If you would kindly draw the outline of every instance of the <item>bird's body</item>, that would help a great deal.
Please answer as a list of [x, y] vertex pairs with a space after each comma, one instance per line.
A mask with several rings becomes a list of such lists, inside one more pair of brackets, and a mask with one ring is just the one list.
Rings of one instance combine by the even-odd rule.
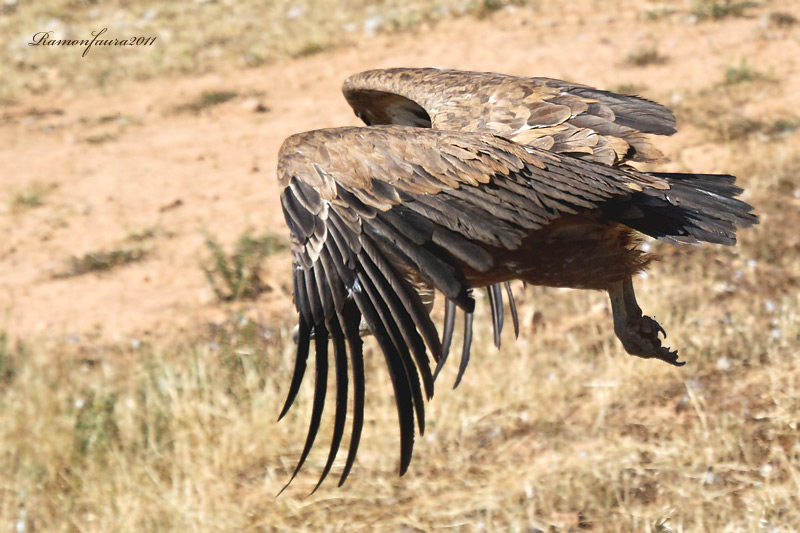
[[605, 290], [609, 285], [643, 269], [648, 261], [648, 257], [634, 247], [639, 240], [632, 231], [619, 224], [599, 221], [603, 214], [598, 210], [578, 215], [567, 215], [541, 229], [531, 232], [516, 250], [498, 250], [494, 252], [498, 266], [487, 272], [474, 271], [465, 266], [464, 270], [470, 286], [479, 288], [514, 280], [521, 280], [530, 285], [582, 289]]
[[[303, 179], [335, 207], [350, 211], [354, 206], [339, 193], [351, 194], [362, 204], [375, 210], [375, 217], [391, 217], [390, 223], [397, 226], [402, 220], [418, 227], [433, 220], [440, 232], [462, 233], [471, 240], [472, 249], [457, 253], [455, 248], [449, 251], [447, 261], [458, 266], [469, 289], [522, 278], [529, 284], [599, 290], [643, 268], [645, 257], [633, 246], [637, 240], [632, 230], [603, 214], [604, 200], [626, 198], [647, 188], [657, 196], [670, 189], [666, 180], [624, 169], [612, 169], [559, 156], [540, 149], [523, 147], [492, 135], [417, 129], [404, 126], [377, 126], [369, 128], [341, 128], [315, 131], [290, 138], [282, 149], [280, 172], [285, 188], [290, 178]], [[312, 237], [308, 254], [312, 265], [319, 242]]]
[[[327, 386], [328, 342], [333, 342], [336, 379], [336, 413], [331, 451], [322, 478], [328, 474], [343, 438], [351, 374], [354, 404], [350, 449], [341, 482], [352, 468], [362, 429], [365, 392], [360, 322], [376, 337], [392, 376], [401, 427], [401, 474], [410, 464], [415, 422], [424, 430], [424, 398], [432, 396], [434, 378], [428, 356], [442, 364], [448, 353], [456, 308], [465, 311], [465, 337], [459, 381], [469, 356], [473, 307], [472, 289], [488, 287], [497, 343], [502, 325], [502, 286], [506, 288], [516, 326], [517, 319], [508, 282], [515, 279], [537, 285], [609, 291], [615, 331], [628, 353], [678, 364], [676, 352], [660, 345], [661, 325], [641, 313], [634, 296], [631, 275], [645, 267], [650, 257], [635, 247], [643, 234], [675, 244], [700, 242], [734, 244], [736, 229], [758, 222], [749, 205], [735, 198], [741, 192], [727, 175], [642, 173], [624, 164], [627, 160], [653, 160], [659, 153], [648, 144], [642, 133], [673, 133], [673, 115], [659, 104], [558, 81], [430, 69], [394, 69], [358, 74], [345, 82], [344, 95], [369, 126], [318, 130], [289, 136], [280, 151], [278, 174], [283, 190], [281, 200], [293, 243], [295, 302], [300, 315], [297, 363], [282, 417], [292, 404], [304, 374], [312, 337], [316, 346], [315, 398], [309, 435], [295, 474], [304, 462], [319, 428]], [[430, 316], [427, 295], [434, 290], [444, 295], [447, 305], [441, 342]]]

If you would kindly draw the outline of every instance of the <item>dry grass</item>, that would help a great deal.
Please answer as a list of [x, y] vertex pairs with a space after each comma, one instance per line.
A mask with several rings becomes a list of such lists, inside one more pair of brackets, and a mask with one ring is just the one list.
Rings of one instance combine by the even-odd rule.
[[368, 358], [369, 411], [362, 452], [351, 480], [339, 491], [331, 484], [307, 498], [324, 458], [324, 445], [313, 454], [307, 470], [281, 498], [274, 498], [294, 463], [306, 428], [310, 392], [306, 386], [299, 407], [282, 423], [275, 423], [292, 360], [291, 319], [262, 326], [236, 316], [192, 340], [163, 345], [96, 346], [92, 349], [62, 346], [54, 353], [33, 345], [0, 343], [0, 487], [0, 516], [26, 531], [136, 531], [147, 530], [254, 531], [427, 530], [439, 527], [494, 530], [701, 531], [783, 531], [799, 525], [800, 445], [797, 413], [800, 408], [800, 371], [795, 360], [800, 331], [800, 241], [796, 229], [800, 216], [800, 150], [789, 140], [767, 144], [750, 138], [731, 156], [730, 169], [740, 174], [764, 223], [743, 233], [738, 248], [701, 247], [683, 251], [655, 246], [666, 257], [640, 285], [640, 302], [663, 323], [690, 365], [681, 370], [625, 356], [612, 335], [608, 306], [602, 294], [536, 289], [519, 293], [524, 329], [518, 342], [506, 335], [502, 353], [491, 347], [485, 305], [481, 305], [475, 357], [460, 389], [449, 391], [456, 365], [446, 368], [429, 411], [429, 432], [419, 441], [411, 472], [401, 480], [395, 476], [397, 433], [388, 377], [377, 356]]
[[[339, 2], [335, 0], [282, 0], [266, 3], [255, 0], [237, 2], [209, 1], [166, 3], [149, 0], [132, 4], [118, 0], [99, 2], [87, 0], [46, 0], [35, 2], [6, 2], [0, 10], [0, 63], [8, 70], [0, 79], [0, 103], [12, 101], [29, 92], [40, 94], [49, 91], [78, 92], [91, 87], [110, 92], [124, 82], [191, 73], [227, 72], [233, 69], [255, 67], [280, 59], [302, 57], [356, 42], [365, 36], [381, 32], [405, 31], [464, 15], [483, 17], [510, 4], [523, 5], [525, 0], [451, 0], [412, 2], [397, 0]], [[100, 39], [157, 38], [151, 46], [94, 47], [83, 57], [85, 46], [28, 46], [36, 33], [51, 31], [53, 40], [72, 40], [89, 39], [104, 28], [109, 29]]]
[[757, 114], [743, 112], [749, 103], [766, 95], [782, 94], [782, 88], [779, 78], [758, 70], [743, 58], [738, 65], [727, 65], [721, 74], [717, 83], [712, 86], [690, 92], [674, 107], [681, 117], [689, 123], [711, 133], [716, 140], [728, 143], [755, 137], [765, 141], [790, 135], [798, 129], [800, 122], [793, 109], [778, 107], [769, 108], [767, 112], [761, 111]]

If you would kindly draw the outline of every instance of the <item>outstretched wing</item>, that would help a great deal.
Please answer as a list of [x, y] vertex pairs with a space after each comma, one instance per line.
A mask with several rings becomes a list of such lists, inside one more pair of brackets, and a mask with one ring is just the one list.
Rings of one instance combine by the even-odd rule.
[[321, 130], [294, 135], [285, 141], [279, 156], [278, 175], [284, 189], [280, 197], [293, 244], [295, 304], [299, 313], [298, 344], [295, 370], [281, 417], [285, 415], [295, 398], [306, 369], [312, 337], [315, 345], [315, 391], [308, 437], [292, 480], [301, 468], [315, 440], [324, 409], [328, 374], [328, 344], [332, 342], [336, 392], [333, 438], [328, 460], [319, 483], [327, 476], [344, 436], [349, 392], [348, 372], [352, 377], [354, 406], [349, 452], [340, 482], [345, 480], [352, 467], [359, 444], [363, 420], [365, 394], [363, 352], [358, 329], [362, 317], [383, 351], [393, 384], [400, 423], [401, 447], [400, 474], [405, 472], [412, 456], [415, 417], [421, 434], [424, 430], [424, 399], [434, 394], [429, 352], [437, 362], [443, 355], [435, 327], [414, 285], [421, 281], [446, 295], [450, 307], [457, 306], [470, 314], [474, 307], [468, 279], [470, 273], [485, 272], [495, 266], [493, 251], [517, 249], [526, 235], [565, 214], [593, 210], [613, 200], [620, 201], [644, 190], [663, 197], [668, 186], [665, 179], [589, 163], [522, 146], [492, 135], [388, 126]]
[[344, 95], [356, 113], [368, 124], [397, 124], [460, 131], [489, 132], [521, 143], [610, 165], [616, 165], [629, 161], [646, 161], [661, 158], [660, 152], [651, 145], [644, 134], [670, 135], [675, 133], [675, 119], [669, 108], [635, 96], [622, 95], [556, 79], [515, 77], [502, 74], [427, 68], [395, 68], [362, 72], [347, 79], [342, 87]]

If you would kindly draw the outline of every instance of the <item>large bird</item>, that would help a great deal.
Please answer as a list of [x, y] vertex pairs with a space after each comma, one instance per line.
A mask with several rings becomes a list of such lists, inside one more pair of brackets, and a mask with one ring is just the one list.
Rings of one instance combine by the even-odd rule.
[[[618, 94], [551, 78], [525, 78], [489, 72], [473, 72], [433, 68], [393, 68], [367, 71], [348, 77], [341, 90], [357, 116], [368, 125], [394, 124], [450, 130], [492, 133], [516, 142], [614, 166], [623, 165], [629, 161], [657, 161], [663, 155], [651, 145], [644, 134], [671, 135], [675, 133], [675, 116], [665, 106], [636, 97]], [[502, 287], [498, 283], [486, 287], [492, 310], [495, 344], [499, 349], [503, 318]], [[444, 358], [448, 355], [454, 325], [456, 305], [449, 299], [445, 308], [445, 322], [443, 334]], [[455, 382], [458, 386], [468, 362], [471, 342], [472, 315], [465, 315], [465, 334], [461, 365]], [[505, 283], [516, 334], [520, 330], [513, 295]], [[650, 334], [660, 327], [645, 316], [644, 321]], [[626, 286], [631, 304], [635, 303], [632, 284]], [[631, 354], [635, 349], [628, 340], [624, 345]], [[432, 299], [433, 293], [425, 286], [424, 296]]]
[[329, 344], [333, 344], [333, 371], [336, 377], [334, 426], [330, 451], [317, 488], [330, 472], [344, 435], [352, 375], [353, 408], [349, 448], [339, 485], [351, 471], [359, 444], [364, 416], [365, 392], [361, 324], [375, 336], [389, 368], [400, 421], [400, 474], [405, 473], [411, 460], [416, 424], [424, 432], [424, 400], [432, 397], [434, 377], [429, 357], [442, 364], [446, 353], [429, 313], [430, 293], [441, 292], [447, 301], [443, 343], [448, 346], [456, 306], [467, 314], [461, 374], [469, 353], [474, 288], [489, 287], [497, 336], [502, 312], [501, 286], [517, 279], [536, 285], [606, 290], [610, 295], [615, 333], [630, 354], [678, 364], [677, 353], [661, 345], [662, 326], [641, 312], [634, 296], [631, 276], [645, 267], [651, 258], [636, 247], [640, 233], [675, 244], [699, 242], [734, 244], [736, 229], [758, 223], [751, 206], [735, 198], [742, 192], [729, 175], [644, 173], [623, 164], [630, 160], [649, 160], [658, 156], [642, 133], [671, 134], [675, 119], [665, 107], [642, 99], [614, 94], [556, 80], [429, 69], [396, 69], [362, 73], [345, 81], [344, 96], [368, 126], [309, 131], [288, 137], [280, 150], [278, 167], [283, 211], [291, 234], [294, 263], [294, 297], [299, 316], [295, 368], [281, 418], [295, 402], [314, 340], [315, 385], [309, 434], [291, 481], [297, 475], [316, 439], [325, 404], [329, 366]]

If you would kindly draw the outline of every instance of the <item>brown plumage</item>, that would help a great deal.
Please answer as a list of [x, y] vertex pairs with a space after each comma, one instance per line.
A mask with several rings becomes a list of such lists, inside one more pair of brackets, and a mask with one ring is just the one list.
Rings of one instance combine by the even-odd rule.
[[[677, 353], [661, 346], [658, 323], [642, 314], [634, 298], [631, 275], [645, 267], [649, 258], [636, 248], [637, 231], [674, 244], [703, 241], [733, 245], [736, 229], [758, 222], [749, 205], [738, 200], [733, 176], [642, 173], [622, 165], [623, 161], [655, 157], [640, 132], [672, 133], [674, 120], [668, 110], [654, 103], [557, 81], [424, 69], [396, 69], [358, 74], [345, 83], [345, 96], [369, 125], [395, 121], [404, 124], [318, 130], [290, 136], [281, 148], [278, 167], [282, 204], [293, 242], [295, 303], [299, 313], [297, 362], [281, 418], [293, 403], [305, 371], [312, 338], [315, 344], [315, 391], [308, 437], [293, 478], [304, 463], [318, 432], [327, 390], [328, 344], [332, 342], [336, 392], [332, 445], [319, 483], [329, 473], [344, 435], [351, 374], [354, 404], [349, 451], [339, 484], [344, 482], [353, 465], [361, 434], [365, 399], [361, 322], [376, 337], [390, 371], [400, 419], [402, 475], [410, 463], [416, 421], [421, 434], [424, 429], [424, 400], [432, 396], [434, 379], [428, 354], [442, 366], [449, 347], [456, 307], [467, 313], [460, 379], [469, 356], [474, 288], [488, 286], [497, 342], [502, 325], [502, 287], [515, 278], [539, 285], [607, 290], [611, 298], [615, 331], [629, 354], [677, 363]], [[447, 299], [442, 343], [420, 292], [433, 288]], [[519, 136], [541, 128], [536, 138]]]
[[660, 159], [661, 153], [650, 144], [644, 134], [670, 135], [675, 133], [675, 118], [668, 108], [638, 97], [622, 95], [550, 78], [523, 78], [501, 74], [426, 68], [396, 68], [363, 72], [347, 78], [342, 88], [343, 94], [357, 115], [369, 125], [396, 124], [450, 130], [494, 133], [514, 141], [611, 165], [631, 161], [650, 161]]

